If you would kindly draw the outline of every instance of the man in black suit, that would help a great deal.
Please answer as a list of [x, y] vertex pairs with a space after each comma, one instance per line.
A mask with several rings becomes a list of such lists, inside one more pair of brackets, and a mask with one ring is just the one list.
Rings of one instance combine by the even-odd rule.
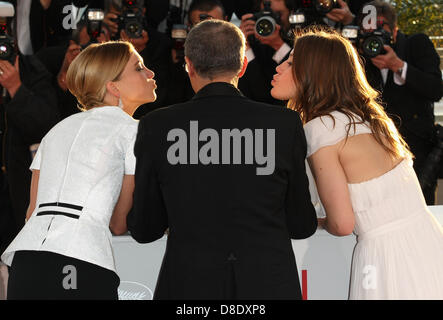
[[[251, 13], [244, 14], [241, 18], [240, 28], [244, 34], [247, 40], [247, 47], [246, 54], [248, 61], [248, 67], [244, 76], [239, 81], [239, 88], [247, 97], [257, 101], [268, 103], [275, 105], [284, 105], [286, 102], [277, 100], [271, 96], [270, 92], [272, 88], [271, 84], [272, 78], [275, 73], [275, 69], [280, 63], [288, 58], [291, 50], [290, 40], [287, 36], [290, 26], [289, 22], [290, 6], [290, 1], [276, 0], [270, 1], [272, 11], [280, 17], [274, 31], [271, 35], [264, 37], [257, 34], [256, 29], [256, 22], [252, 20], [253, 14]], [[252, 9], [257, 12], [264, 9], [264, 0], [258, 0]]]
[[137, 161], [135, 176], [134, 207], [127, 219], [128, 228], [135, 240], [142, 243], [152, 242], [162, 237], [169, 227], [167, 247], [154, 296], [155, 299], [301, 299], [299, 280], [291, 239], [303, 239], [312, 235], [317, 229], [316, 213], [311, 203], [305, 167], [306, 142], [299, 114], [294, 111], [252, 101], [242, 95], [236, 86], [246, 67], [244, 37], [239, 29], [231, 23], [219, 20], [209, 20], [196, 25], [189, 34], [185, 46], [185, 59], [192, 86], [196, 93], [191, 101], [156, 110], [141, 119], [134, 149]]
[[[176, 104], [190, 100], [195, 95], [188, 76], [184, 68], [183, 54], [183, 50], [181, 54], [173, 47], [171, 51], [172, 62], [170, 65], [170, 78], [168, 90], [168, 98], [167, 100], [168, 104]], [[218, 0], [193, 0], [190, 5], [188, 11], [188, 20], [187, 25], [189, 30], [194, 26], [200, 22], [207, 19], [216, 19], [228, 21], [228, 17], [222, 3]]]
[[437, 175], [430, 181], [422, 181], [422, 173], [426, 168], [426, 160], [435, 143], [435, 135], [433, 102], [439, 100], [442, 96], [442, 77], [440, 67], [440, 59], [432, 43], [425, 34], [416, 34], [408, 36], [398, 31], [396, 13], [394, 8], [388, 3], [378, 0], [367, 3], [377, 8], [377, 24], [392, 35], [393, 47], [385, 46], [386, 53], [366, 60], [366, 72], [369, 83], [382, 93], [382, 99], [385, 104], [385, 110], [392, 118], [415, 157], [414, 162], [414, 168], [419, 178], [426, 201], [429, 205], [433, 205], [435, 201], [435, 190], [437, 183]]

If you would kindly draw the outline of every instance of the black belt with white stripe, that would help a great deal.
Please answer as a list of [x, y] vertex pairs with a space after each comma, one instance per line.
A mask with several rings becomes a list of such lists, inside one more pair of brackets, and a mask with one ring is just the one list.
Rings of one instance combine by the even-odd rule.
[[[66, 208], [79, 211], [82, 211], [83, 207], [71, 204], [58, 202], [53, 202], [55, 203], [47, 203], [41, 204], [40, 203], [39, 208], [50, 207], [55, 207]], [[61, 211], [54, 210], [50, 210], [48, 211], [41, 211], [36, 214], [37, 216], [52, 215], [61, 215], [69, 217], [74, 219], [78, 219], [79, 215], [74, 214]]]

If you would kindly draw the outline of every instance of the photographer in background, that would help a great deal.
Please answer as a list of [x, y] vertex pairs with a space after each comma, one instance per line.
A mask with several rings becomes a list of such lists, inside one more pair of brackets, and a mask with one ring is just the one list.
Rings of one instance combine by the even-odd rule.
[[[14, 237], [24, 225], [26, 211], [28, 206], [31, 177], [31, 173], [29, 169], [36, 146], [47, 132], [59, 121], [59, 113], [57, 107], [56, 95], [51, 84], [51, 75], [36, 57], [24, 55], [18, 52], [16, 39], [10, 36], [10, 18], [2, 20], [0, 29], [2, 34], [1, 45], [4, 50], [0, 62], [0, 89], [2, 93], [0, 108], [0, 127], [2, 146], [2, 174], [9, 190], [13, 213], [13, 221], [8, 226], [2, 224], [0, 250], [4, 249], [10, 236]], [[0, 17], [6, 10], [9, 18], [14, 12], [13, 7], [2, 3], [0, 7]], [[9, 214], [0, 209], [2, 223], [7, 219], [2, 215]]]
[[104, 21], [111, 31], [111, 37], [131, 42], [144, 61], [145, 66], [154, 72], [156, 81], [158, 87], [156, 91], [157, 97], [156, 101], [151, 103], [145, 104], [139, 107], [134, 114], [134, 118], [139, 119], [145, 114], [153, 110], [167, 105], [168, 85], [170, 78], [169, 76], [171, 48], [171, 44], [167, 36], [154, 29], [149, 27], [145, 18], [146, 8], [143, 0], [136, 0], [132, 1], [122, 0], [111, 0], [106, 12]]
[[[147, 22], [149, 28], [157, 29], [158, 26], [163, 19], [167, 16], [169, 8], [169, 0], [142, 0], [146, 9], [145, 15]], [[101, 9], [109, 13], [109, 7], [112, 0], [73, 0], [73, 3], [76, 7], [81, 8], [87, 6], [90, 8]], [[117, 18], [112, 14], [105, 18], [105, 23], [109, 25], [111, 19]], [[116, 26], [112, 26], [112, 32], [116, 34]]]
[[[398, 30], [396, 11], [390, 4], [379, 0], [368, 3], [377, 9], [377, 29], [387, 31], [392, 37], [392, 45], [384, 45], [385, 52], [374, 57], [366, 57], [366, 74], [369, 82], [373, 87], [381, 92], [386, 111], [392, 118], [415, 157], [414, 162], [414, 168], [422, 186], [422, 190], [428, 205], [433, 205], [435, 201], [435, 193], [437, 182], [437, 175], [430, 177], [425, 172], [430, 169], [428, 157], [436, 142], [433, 101], [439, 101], [442, 96], [442, 76], [440, 68], [440, 59], [430, 39], [424, 34], [405, 35]], [[358, 21], [363, 21], [363, 14], [361, 13]], [[422, 181], [425, 175], [427, 181]], [[374, 30], [365, 30], [366, 33]]]
[[339, 30], [345, 26], [357, 23], [356, 22], [356, 16], [360, 11], [363, 5], [369, 1], [367, 0], [312, 0], [308, 1], [302, 0], [291, 0], [293, 8], [289, 20], [293, 28], [302, 28], [313, 25], [326, 25], [335, 29]]
[[362, 7], [365, 3], [370, 2], [367, 0], [337, 0], [337, 5], [338, 3], [339, 8], [335, 8], [325, 15], [327, 18], [335, 22], [339, 23], [343, 25], [349, 25], [355, 22], [356, 17], [359, 13], [361, 11]]
[[72, 4], [77, 5], [78, 0], [7, 0], [14, 5], [16, 21], [12, 23], [17, 39], [18, 48], [22, 54], [29, 55], [34, 54], [44, 47], [66, 44], [69, 40], [71, 32], [71, 28], [65, 28], [63, 22], [72, 11], [66, 11], [66, 7], [70, 7]]
[[[185, 102], [191, 99], [194, 95], [194, 90], [193, 90], [187, 73], [184, 67], [184, 39], [173, 39], [174, 42], [181, 41], [180, 45], [175, 43], [171, 51], [172, 62], [170, 71], [171, 75], [168, 92], [168, 105]], [[219, 0], [195, 0], [191, 2], [188, 11], [188, 15], [187, 30], [189, 30], [202, 21], [210, 19], [228, 20], [225, 10], [222, 4]]]
[[[271, 82], [275, 73], [275, 69], [281, 62], [287, 58], [291, 50], [290, 41], [286, 36], [290, 30], [289, 17], [292, 1], [277, 0], [267, 1], [258, 0], [255, 7], [259, 13], [249, 13], [242, 16], [241, 21], [240, 28], [247, 40], [246, 55], [248, 62], [248, 66], [245, 74], [239, 81], [239, 88], [244, 95], [256, 101], [279, 105], [286, 103], [273, 98], [270, 93], [271, 89]], [[256, 21], [265, 8], [265, 2], [268, 7], [270, 3], [271, 18], [275, 20], [275, 25], [272, 33], [263, 37], [256, 31]], [[265, 12], [269, 11], [267, 6]]]
[[[71, 115], [80, 111], [77, 106], [77, 100], [68, 90], [65, 83], [67, 70], [73, 59], [86, 47], [91, 43], [110, 41], [110, 33], [107, 27], [104, 23], [98, 23], [90, 20], [86, 14], [77, 25], [77, 28], [72, 31], [72, 38], [67, 45], [55, 46], [41, 49], [36, 56], [44, 65], [48, 71], [52, 74], [52, 83], [57, 95], [58, 104], [61, 120]], [[100, 31], [93, 29], [98, 27]]]

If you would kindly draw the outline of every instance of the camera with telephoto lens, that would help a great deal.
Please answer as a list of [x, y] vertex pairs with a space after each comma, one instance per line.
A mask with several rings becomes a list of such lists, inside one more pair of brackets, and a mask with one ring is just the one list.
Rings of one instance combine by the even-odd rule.
[[393, 47], [393, 41], [392, 34], [380, 27], [373, 31], [365, 31], [357, 26], [345, 26], [342, 30], [342, 35], [347, 38], [352, 42], [356, 44], [357, 49], [361, 52], [363, 56], [368, 58], [372, 58], [385, 53], [384, 45], [388, 45]]
[[297, 0], [295, 4], [295, 10], [290, 14], [289, 18], [289, 22], [292, 27], [303, 27], [314, 24], [324, 24], [323, 19], [327, 13], [335, 9], [340, 7], [338, 0]]
[[280, 16], [271, 10], [271, 1], [264, 1], [264, 8], [262, 11], [254, 13], [252, 17], [247, 20], [252, 20], [256, 21], [255, 30], [257, 34], [263, 37], [267, 37], [273, 34], [276, 28], [276, 24], [280, 24]]
[[103, 10], [99, 9], [89, 9], [87, 12], [86, 16], [87, 22], [87, 32], [90, 38], [90, 41], [86, 44], [82, 46], [82, 50], [88, 46], [93, 43], [98, 43], [97, 39], [100, 35], [102, 27], [103, 20], [104, 18], [104, 14]]
[[14, 38], [8, 35], [7, 26], [7, 18], [14, 16], [14, 8], [12, 4], [4, 2], [0, 2], [0, 59], [9, 61], [13, 65], [14, 65], [17, 53]]
[[123, 0], [123, 10], [122, 14], [118, 16], [118, 18], [112, 20], [118, 24], [118, 36], [123, 29], [129, 38], [142, 38], [142, 33], [146, 26], [145, 18], [143, 15], [143, 9], [141, 5], [139, 5], [137, 0]]

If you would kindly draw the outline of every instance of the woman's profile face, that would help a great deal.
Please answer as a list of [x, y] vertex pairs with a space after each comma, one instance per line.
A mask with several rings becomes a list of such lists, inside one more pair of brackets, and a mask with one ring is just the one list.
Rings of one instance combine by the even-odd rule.
[[153, 79], [155, 74], [150, 70], [144, 66], [142, 57], [137, 52], [133, 52], [120, 78], [116, 83], [118, 83], [118, 87], [122, 101], [124, 106], [139, 106], [146, 103], [156, 101], [156, 96], [155, 89], [157, 88], [155, 80]]
[[292, 52], [288, 59], [282, 63], [276, 68], [277, 74], [275, 74], [271, 83], [273, 87], [271, 90], [271, 94], [275, 99], [282, 100], [288, 100], [294, 97], [296, 88], [293, 76], [292, 69], [292, 63], [293, 57]]

